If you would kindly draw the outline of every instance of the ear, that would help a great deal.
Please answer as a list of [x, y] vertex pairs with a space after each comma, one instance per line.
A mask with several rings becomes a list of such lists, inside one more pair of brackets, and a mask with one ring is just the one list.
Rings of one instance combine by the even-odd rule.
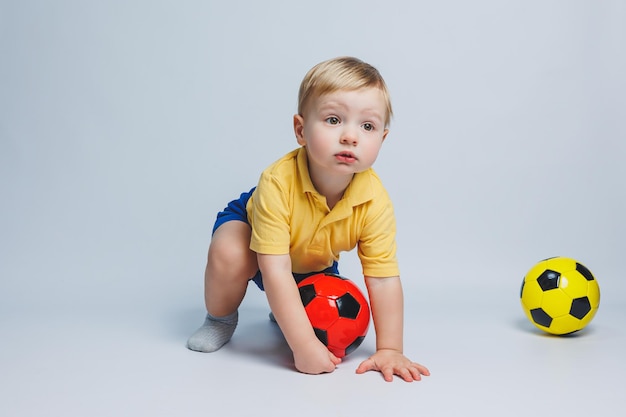
[[293, 120], [294, 127], [294, 131], [297, 141], [297, 143], [302, 146], [306, 146], [306, 142], [304, 136], [304, 120], [302, 116], [298, 114], [295, 114]]
[[389, 132], [389, 129], [385, 129], [383, 133], [382, 140], [382, 142], [384, 142]]

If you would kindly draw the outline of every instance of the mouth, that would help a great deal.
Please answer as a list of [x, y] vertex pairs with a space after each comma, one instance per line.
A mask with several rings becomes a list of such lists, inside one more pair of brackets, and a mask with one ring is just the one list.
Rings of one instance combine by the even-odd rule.
[[345, 163], [352, 163], [357, 161], [357, 159], [355, 155], [351, 152], [347, 151], [342, 151], [342, 152], [335, 154], [335, 158], [339, 161]]

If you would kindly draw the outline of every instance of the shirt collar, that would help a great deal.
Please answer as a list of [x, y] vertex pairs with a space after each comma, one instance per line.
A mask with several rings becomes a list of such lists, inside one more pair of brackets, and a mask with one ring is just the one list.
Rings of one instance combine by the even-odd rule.
[[314, 186], [310, 177], [308, 169], [308, 160], [306, 151], [305, 147], [300, 147], [298, 151], [296, 159], [297, 168], [299, 179], [303, 192], [318, 193]]
[[[372, 168], [367, 169], [369, 170], [355, 174], [351, 182], [345, 192], [342, 201], [346, 201], [351, 206], [356, 206], [364, 203], [374, 198], [374, 188], [373, 183], [374, 172]], [[319, 194], [312, 182], [308, 169], [308, 161], [305, 147], [300, 147], [296, 158], [297, 166], [297, 171], [303, 192], [309, 192]]]

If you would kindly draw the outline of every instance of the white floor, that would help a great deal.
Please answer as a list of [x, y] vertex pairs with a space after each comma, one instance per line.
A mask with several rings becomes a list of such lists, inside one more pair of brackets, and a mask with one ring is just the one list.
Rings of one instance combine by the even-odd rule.
[[372, 329], [363, 344], [332, 374], [311, 377], [292, 370], [290, 353], [276, 326], [267, 319], [268, 310], [263, 294], [252, 286], [241, 309], [239, 328], [230, 343], [214, 354], [193, 353], [184, 347], [186, 337], [201, 323], [203, 312], [198, 299], [179, 299], [175, 296], [145, 297], [136, 309], [120, 303], [120, 307], [81, 309], [3, 311], [0, 323], [2, 354], [0, 358], [0, 416], [236, 416], [243, 415], [302, 416], [391, 415], [396, 414], [448, 416], [465, 415], [500, 416], [622, 416], [625, 408], [626, 342], [626, 311], [618, 289], [606, 291], [598, 313], [592, 323], [577, 335], [563, 338], [544, 335], [527, 322], [517, 301], [517, 284], [510, 280], [498, 288], [450, 288], [445, 285], [411, 286], [407, 289], [406, 352], [412, 359], [428, 366], [433, 375], [417, 383], [384, 382], [378, 373], [355, 375], [354, 368], [373, 351], [374, 339]]

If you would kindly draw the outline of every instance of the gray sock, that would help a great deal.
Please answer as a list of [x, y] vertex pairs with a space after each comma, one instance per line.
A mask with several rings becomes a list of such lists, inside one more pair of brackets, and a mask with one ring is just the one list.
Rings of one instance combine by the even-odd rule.
[[187, 342], [187, 347], [191, 350], [202, 352], [213, 352], [219, 349], [230, 340], [234, 332], [238, 322], [238, 312], [237, 311], [225, 317], [214, 317], [208, 314], [203, 325], [191, 335]]

